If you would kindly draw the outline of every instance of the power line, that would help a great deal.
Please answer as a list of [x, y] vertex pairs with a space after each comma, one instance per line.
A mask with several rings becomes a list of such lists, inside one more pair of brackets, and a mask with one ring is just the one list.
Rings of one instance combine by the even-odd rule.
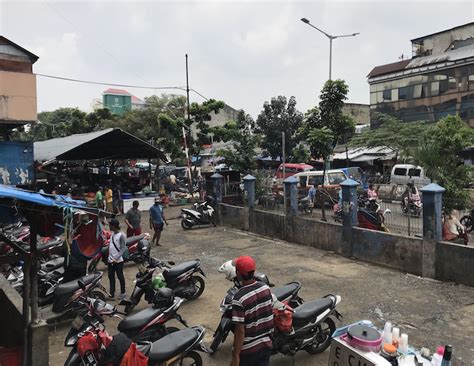
[[[56, 79], [65, 81], [81, 83], [88, 84], [109, 86], [124, 87], [141, 89], [158, 90], [177, 90], [186, 91], [186, 87], [170, 86], [148, 86], [140, 85], [122, 84], [106, 82], [94, 81], [76, 79], [46, 74], [36, 73], [37, 76], [48, 78]], [[194, 89], [190, 89], [190, 90], [204, 99], [207, 100], [209, 99], [200, 93]]]

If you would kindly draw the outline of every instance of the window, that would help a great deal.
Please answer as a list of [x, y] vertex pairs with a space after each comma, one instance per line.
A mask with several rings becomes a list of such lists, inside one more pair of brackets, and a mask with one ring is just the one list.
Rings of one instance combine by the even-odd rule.
[[447, 79], [445, 80], [441, 80], [439, 83], [439, 93], [442, 94], [446, 93], [448, 90], [448, 81]]
[[430, 85], [429, 83], [425, 83], [423, 84], [422, 85], [422, 95], [423, 99], [425, 97], [429, 97], [430, 95]]
[[414, 92], [413, 97], [416, 98], [421, 98], [422, 96], [422, 85], [420, 84], [416, 85], [414, 85]]
[[420, 177], [421, 175], [421, 169], [413, 168], [411, 169], [409, 169], [408, 174], [411, 177]]
[[474, 90], [474, 75], [469, 75], [468, 79], [469, 85], [469, 90]]
[[334, 173], [329, 173], [328, 176], [328, 181], [329, 185], [337, 185], [343, 182], [346, 178], [343, 172], [336, 172]]
[[391, 101], [391, 94], [392, 94], [390, 89], [386, 90], [385, 90], [381, 93], [383, 93], [383, 101]]
[[439, 81], [436, 81], [431, 83], [431, 96], [438, 96], [440, 92], [439, 89]]
[[456, 91], [457, 89], [457, 82], [456, 78], [452, 77], [450, 79], [449, 77], [448, 84], [448, 89], [451, 91]]
[[322, 175], [318, 176], [310, 176], [309, 179], [309, 185], [314, 185], [316, 188], [318, 185], [322, 185], [323, 183]]
[[403, 176], [405, 176], [407, 172], [407, 169], [405, 168], [396, 168], [394, 171], [394, 175]]
[[391, 100], [394, 101], [398, 101], [399, 97], [398, 96], [398, 89], [392, 89], [391, 92]]
[[399, 99], [402, 100], [406, 100], [413, 99], [414, 95], [414, 86], [406, 86], [408, 87], [403, 87], [399, 89]]

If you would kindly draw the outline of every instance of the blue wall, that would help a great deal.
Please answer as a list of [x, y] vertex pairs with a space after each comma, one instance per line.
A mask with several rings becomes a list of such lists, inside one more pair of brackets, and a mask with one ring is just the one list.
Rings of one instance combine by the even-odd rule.
[[33, 142], [0, 142], [0, 184], [11, 185], [27, 184], [32, 182], [34, 179], [34, 173]]

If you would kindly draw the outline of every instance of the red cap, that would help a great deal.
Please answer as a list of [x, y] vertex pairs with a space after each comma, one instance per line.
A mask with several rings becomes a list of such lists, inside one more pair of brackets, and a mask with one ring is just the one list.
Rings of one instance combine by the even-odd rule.
[[250, 272], [255, 271], [256, 267], [256, 266], [255, 262], [253, 258], [249, 256], [241, 256], [237, 258], [236, 258], [235, 262], [236, 270], [242, 275], [246, 276]]

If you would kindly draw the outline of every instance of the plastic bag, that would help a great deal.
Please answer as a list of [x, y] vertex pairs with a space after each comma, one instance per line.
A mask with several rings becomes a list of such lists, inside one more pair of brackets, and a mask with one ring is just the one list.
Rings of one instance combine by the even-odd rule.
[[127, 351], [124, 356], [121, 363], [120, 362], [120, 366], [147, 366], [148, 364], [148, 357], [144, 355], [141, 351], [136, 348], [136, 344], [132, 343]]

